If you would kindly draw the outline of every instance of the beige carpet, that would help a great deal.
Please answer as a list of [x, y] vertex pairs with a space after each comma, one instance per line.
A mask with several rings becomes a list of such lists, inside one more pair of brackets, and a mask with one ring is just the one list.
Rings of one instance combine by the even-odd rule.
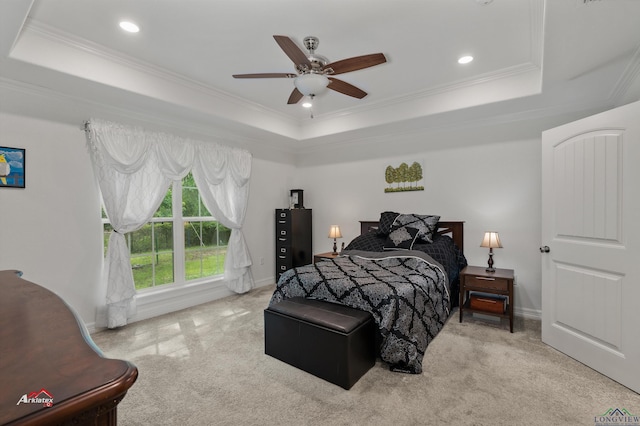
[[640, 396], [624, 387], [543, 344], [540, 340], [540, 322], [528, 320], [516, 322], [513, 334], [509, 333], [506, 324], [498, 326], [471, 319], [460, 324], [455, 313], [428, 349], [424, 361], [424, 374], [410, 375], [389, 371], [379, 362], [348, 391], [301, 371], [264, 354], [263, 313], [274, 287], [263, 287], [244, 295], [234, 296], [157, 318], [132, 324], [122, 329], [97, 333], [92, 337], [108, 357], [128, 359], [138, 366], [139, 378], [120, 405], [118, 415], [120, 425], [393, 425], [594, 425], [594, 417], [603, 414], [610, 408], [624, 408], [633, 414], [640, 415]]

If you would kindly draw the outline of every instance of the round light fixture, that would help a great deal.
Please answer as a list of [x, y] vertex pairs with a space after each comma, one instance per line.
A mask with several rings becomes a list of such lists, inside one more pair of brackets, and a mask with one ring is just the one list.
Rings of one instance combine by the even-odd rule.
[[295, 78], [294, 83], [295, 86], [303, 95], [308, 96], [317, 95], [325, 91], [329, 83], [329, 79], [325, 75], [313, 73], [309, 73], [307, 74], [303, 74]]
[[302, 107], [307, 108], [311, 108], [313, 106], [311, 101], [306, 101], [302, 103]]
[[139, 26], [132, 22], [128, 21], [120, 21], [119, 25], [123, 30], [132, 33], [136, 33], [140, 31], [140, 30]]
[[458, 61], [459, 64], [467, 64], [473, 61], [474, 58], [471, 56], [463, 56], [459, 58]]

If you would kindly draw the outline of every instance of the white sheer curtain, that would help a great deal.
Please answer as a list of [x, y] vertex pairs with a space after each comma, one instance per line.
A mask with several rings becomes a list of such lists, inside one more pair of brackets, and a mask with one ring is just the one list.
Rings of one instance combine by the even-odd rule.
[[128, 250], [124, 234], [138, 229], [149, 221], [163, 200], [171, 181], [180, 180], [193, 168], [193, 175], [206, 207], [222, 224], [232, 229], [225, 264], [225, 282], [230, 289], [239, 293], [246, 292], [254, 286], [250, 271], [251, 261], [241, 229], [246, 211], [251, 163], [251, 156], [247, 151], [225, 147], [214, 143], [205, 143], [95, 119], [87, 123], [86, 130], [87, 140], [93, 165], [103, 197], [106, 213], [115, 231], [110, 235], [105, 264], [104, 278], [107, 284], [107, 327], [112, 328], [125, 325], [128, 318], [135, 313], [135, 289]]
[[194, 166], [192, 171], [195, 182], [205, 205], [212, 215], [228, 228], [232, 230], [228, 244], [225, 262], [225, 278], [227, 286], [232, 290], [238, 293], [243, 293], [250, 290], [253, 286], [253, 281], [250, 270], [251, 260], [241, 228], [245, 218], [249, 189], [249, 181], [251, 170], [251, 163], [244, 158], [243, 152], [236, 150], [231, 150], [222, 146], [212, 147], [200, 145], [198, 149]]

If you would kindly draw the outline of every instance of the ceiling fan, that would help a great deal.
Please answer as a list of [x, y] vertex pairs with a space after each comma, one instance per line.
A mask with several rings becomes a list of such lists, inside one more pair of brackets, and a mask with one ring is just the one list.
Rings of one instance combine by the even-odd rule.
[[274, 39], [287, 56], [293, 61], [297, 74], [289, 73], [270, 73], [236, 74], [232, 76], [236, 78], [293, 78], [295, 87], [288, 100], [287, 104], [296, 104], [305, 96], [312, 97], [321, 93], [326, 89], [330, 89], [340, 93], [360, 99], [364, 98], [367, 93], [351, 84], [331, 76], [362, 69], [381, 64], [387, 62], [384, 54], [378, 53], [349, 58], [330, 63], [327, 58], [315, 53], [319, 42], [318, 38], [309, 36], [304, 39], [304, 46], [310, 53], [304, 53], [290, 37], [279, 35], [273, 35]]

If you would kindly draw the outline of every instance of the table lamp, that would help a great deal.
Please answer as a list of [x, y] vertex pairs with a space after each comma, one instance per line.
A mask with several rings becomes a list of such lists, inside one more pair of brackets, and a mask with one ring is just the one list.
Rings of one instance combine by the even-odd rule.
[[336, 239], [338, 238], [342, 238], [341, 232], [339, 226], [337, 225], [331, 225], [328, 237], [333, 239], [334, 240], [333, 247], [333, 255], [337, 255], [338, 254], [337, 249], [337, 243]]
[[485, 233], [483, 240], [481, 244], [481, 247], [489, 248], [489, 255], [487, 272], [495, 272], [495, 268], [493, 268], [493, 248], [502, 248], [502, 246], [499, 237], [498, 232], [490, 231]]

